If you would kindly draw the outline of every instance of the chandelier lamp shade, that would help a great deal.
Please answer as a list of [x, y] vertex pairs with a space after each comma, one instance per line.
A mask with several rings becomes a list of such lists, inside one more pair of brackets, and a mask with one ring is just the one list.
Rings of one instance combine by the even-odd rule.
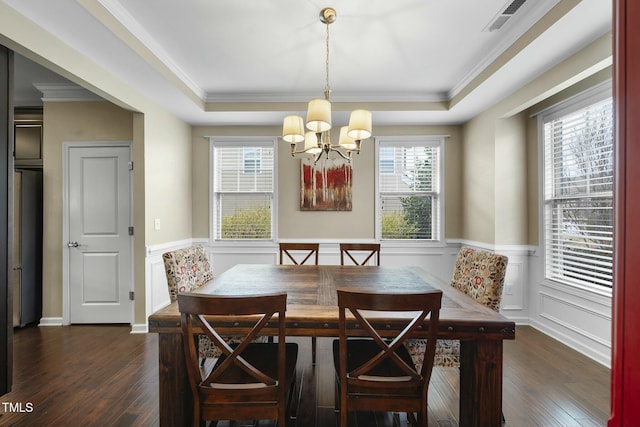
[[[309, 101], [307, 110], [306, 123], [300, 115], [287, 115], [283, 121], [283, 140], [291, 144], [291, 155], [306, 153], [315, 156], [316, 163], [324, 153], [329, 159], [329, 153], [334, 152], [343, 158], [350, 161], [352, 152], [360, 153], [361, 141], [370, 137], [372, 133], [372, 116], [370, 110], [358, 109], [351, 112], [348, 125], [340, 127], [339, 139], [337, 145], [332, 144], [330, 134], [332, 127], [329, 76], [329, 27], [336, 19], [336, 11], [332, 8], [323, 8], [320, 13], [320, 21], [326, 25], [326, 59], [325, 63], [326, 75], [326, 81], [324, 93], [324, 98], [317, 98]], [[302, 150], [296, 151], [297, 143], [304, 143]]]

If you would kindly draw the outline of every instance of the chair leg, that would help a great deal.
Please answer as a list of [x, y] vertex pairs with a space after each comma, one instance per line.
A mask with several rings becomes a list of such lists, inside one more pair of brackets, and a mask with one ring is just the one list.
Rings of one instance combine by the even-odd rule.
[[315, 366], [316, 364], [316, 354], [317, 342], [317, 338], [314, 336], [312, 336], [312, 365]]
[[400, 413], [394, 412], [392, 418], [392, 423], [393, 427], [402, 427], [399, 414]]
[[407, 415], [407, 421], [409, 425], [413, 427], [417, 427], [418, 425], [418, 423], [414, 413], [413, 412], [409, 412], [405, 415]]
[[287, 420], [297, 420], [297, 413], [299, 402], [299, 396], [297, 392], [297, 384], [296, 378], [294, 378], [291, 386], [289, 391], [289, 395], [287, 401]]

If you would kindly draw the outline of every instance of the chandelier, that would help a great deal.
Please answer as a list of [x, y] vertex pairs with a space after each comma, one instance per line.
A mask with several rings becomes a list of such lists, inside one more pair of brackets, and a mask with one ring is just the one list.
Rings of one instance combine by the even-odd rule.
[[[295, 115], [286, 116], [283, 121], [283, 140], [290, 143], [292, 156], [303, 153], [313, 154], [316, 163], [321, 157], [324, 152], [329, 159], [329, 153], [333, 151], [346, 160], [350, 161], [352, 152], [360, 153], [361, 140], [370, 138], [372, 126], [371, 111], [360, 109], [351, 112], [348, 126], [344, 126], [340, 128], [338, 145], [332, 145], [330, 137], [330, 131], [332, 127], [329, 78], [329, 27], [336, 19], [336, 11], [330, 7], [320, 10], [320, 21], [326, 25], [326, 57], [325, 64], [326, 80], [323, 98], [312, 99], [308, 104], [306, 120], [306, 132], [302, 117]], [[296, 144], [304, 141], [304, 148], [296, 152]]]

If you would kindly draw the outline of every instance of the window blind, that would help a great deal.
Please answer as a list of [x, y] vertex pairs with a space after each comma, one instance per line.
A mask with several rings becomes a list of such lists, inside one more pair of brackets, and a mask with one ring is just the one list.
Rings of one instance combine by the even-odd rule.
[[613, 100], [609, 98], [590, 105], [544, 121], [545, 169], [545, 212], [546, 278], [573, 284], [612, 287], [613, 231]]
[[274, 178], [274, 146], [260, 145], [228, 145], [226, 146], [214, 146], [213, 184], [214, 190], [214, 238], [219, 239], [272, 239], [272, 221]]

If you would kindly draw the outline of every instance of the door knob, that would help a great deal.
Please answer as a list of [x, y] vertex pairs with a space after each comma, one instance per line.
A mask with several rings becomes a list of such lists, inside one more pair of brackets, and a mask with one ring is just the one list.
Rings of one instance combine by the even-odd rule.
[[76, 241], [72, 242], [68, 242], [67, 246], [70, 248], [74, 247], [78, 247], [79, 246], [78, 242], [74, 242]]

